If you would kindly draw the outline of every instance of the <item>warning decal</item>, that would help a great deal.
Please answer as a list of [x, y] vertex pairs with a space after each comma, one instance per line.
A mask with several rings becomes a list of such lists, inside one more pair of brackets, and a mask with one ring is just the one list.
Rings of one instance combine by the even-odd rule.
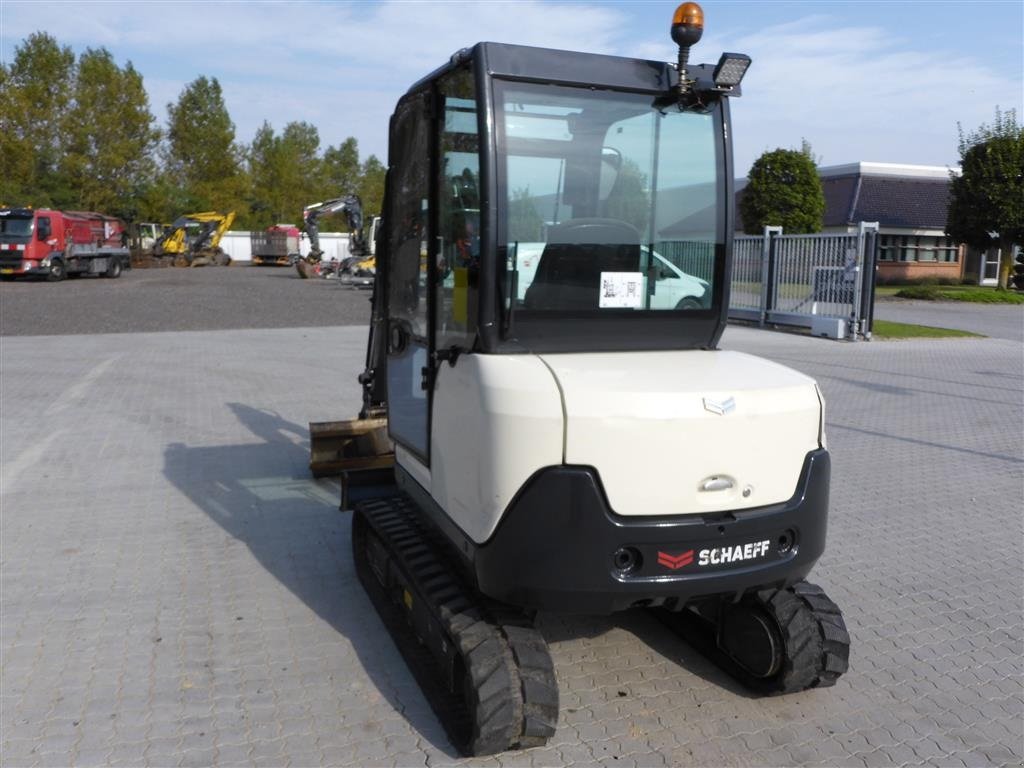
[[631, 308], [638, 309], [643, 307], [643, 272], [602, 272], [599, 301], [599, 308]]

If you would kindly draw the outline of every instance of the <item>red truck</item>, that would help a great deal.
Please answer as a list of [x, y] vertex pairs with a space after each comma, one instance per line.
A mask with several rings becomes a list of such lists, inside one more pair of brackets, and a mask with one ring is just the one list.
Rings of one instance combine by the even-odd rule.
[[62, 281], [67, 275], [86, 274], [117, 278], [130, 264], [126, 224], [118, 218], [95, 212], [3, 207], [0, 211], [0, 279], [11, 280], [18, 276], [42, 276], [51, 281]]

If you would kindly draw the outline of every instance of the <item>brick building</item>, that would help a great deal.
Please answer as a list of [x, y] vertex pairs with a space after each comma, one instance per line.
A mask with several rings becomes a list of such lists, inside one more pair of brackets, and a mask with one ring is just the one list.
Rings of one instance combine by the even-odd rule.
[[[978, 252], [954, 241], [946, 236], [945, 229], [949, 197], [950, 170], [946, 167], [867, 162], [819, 167], [826, 204], [823, 228], [824, 232], [856, 232], [859, 221], [878, 222], [880, 228], [879, 283], [932, 278], [951, 281], [967, 280], [993, 285], [998, 275], [999, 251]], [[737, 203], [747, 182], [737, 179]]]
[[819, 168], [826, 204], [823, 231], [834, 232], [856, 231], [858, 221], [878, 221], [880, 229], [879, 282], [935, 278], [957, 282], [965, 277], [966, 248], [944, 235], [949, 197], [949, 169], [943, 167], [861, 162]]

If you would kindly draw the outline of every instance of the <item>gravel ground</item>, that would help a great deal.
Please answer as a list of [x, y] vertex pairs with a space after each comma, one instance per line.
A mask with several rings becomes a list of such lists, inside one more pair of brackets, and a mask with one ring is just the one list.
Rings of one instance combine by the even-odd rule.
[[[291, 268], [241, 266], [225, 269], [138, 269], [127, 272], [117, 281], [85, 277], [54, 284], [33, 280], [0, 283], [0, 335], [9, 336], [308, 327], [367, 325], [370, 316], [369, 293], [344, 287], [331, 280], [301, 280]], [[1024, 341], [1024, 307], [974, 304], [959, 302], [933, 302], [881, 299], [876, 304], [876, 317], [888, 320], [968, 330], [994, 338]]]
[[53, 284], [42, 281], [21, 279], [0, 284], [0, 335], [9, 336], [238, 329], [364, 325], [370, 321], [369, 293], [342, 286], [332, 280], [302, 280], [291, 268], [241, 267], [225, 268], [179, 269], [137, 269], [126, 272], [119, 280], [84, 277]]

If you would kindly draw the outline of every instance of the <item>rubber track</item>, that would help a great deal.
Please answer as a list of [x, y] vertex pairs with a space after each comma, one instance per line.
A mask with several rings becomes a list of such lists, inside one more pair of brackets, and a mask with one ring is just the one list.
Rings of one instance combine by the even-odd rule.
[[764, 695], [781, 695], [814, 688], [830, 687], [848, 668], [850, 639], [840, 609], [817, 585], [802, 581], [783, 589], [767, 589], [747, 596], [740, 602], [753, 610], [763, 610], [775, 619], [782, 638], [784, 656], [781, 670], [768, 679], [754, 677], [717, 646], [713, 624], [685, 610], [679, 613], [659, 611], [659, 617], [683, 638], [747, 687]]
[[[450, 561], [432, 535], [417, 520], [410, 503], [404, 496], [358, 503], [355, 512], [373, 528], [411, 589], [438, 621], [452, 646], [456, 647], [466, 679], [465, 691], [448, 692], [439, 677], [435, 660], [415, 638], [402, 609], [389, 598], [386, 612], [401, 615], [399, 626], [385, 620], [391, 633], [412, 636], [412, 654], [403, 649], [403, 654], [453, 743], [467, 755], [492, 754], [510, 749], [543, 744], [553, 734], [558, 712], [558, 694], [547, 644], [532, 625], [532, 619], [521, 611], [489, 602], [470, 587], [451, 568]], [[357, 566], [364, 565], [360, 578], [365, 587], [369, 581], [383, 592], [364, 558], [356, 552]], [[408, 638], [395, 637], [400, 649], [410, 644]], [[377, 600], [373, 602], [385, 618]]]
[[514, 656], [521, 683], [521, 690], [524, 706], [523, 725], [517, 748], [526, 748], [544, 745], [554, 733], [557, 725], [559, 706], [559, 691], [547, 643], [533, 624], [533, 616], [501, 606], [497, 607], [492, 605], [489, 610], [499, 623]]
[[788, 589], [768, 590], [758, 594], [757, 599], [765, 605], [778, 622], [783, 636], [785, 651], [784, 666], [773, 686], [776, 693], [786, 693], [821, 687], [831, 687], [848, 668], [850, 639], [840, 609], [817, 585], [802, 581]]

